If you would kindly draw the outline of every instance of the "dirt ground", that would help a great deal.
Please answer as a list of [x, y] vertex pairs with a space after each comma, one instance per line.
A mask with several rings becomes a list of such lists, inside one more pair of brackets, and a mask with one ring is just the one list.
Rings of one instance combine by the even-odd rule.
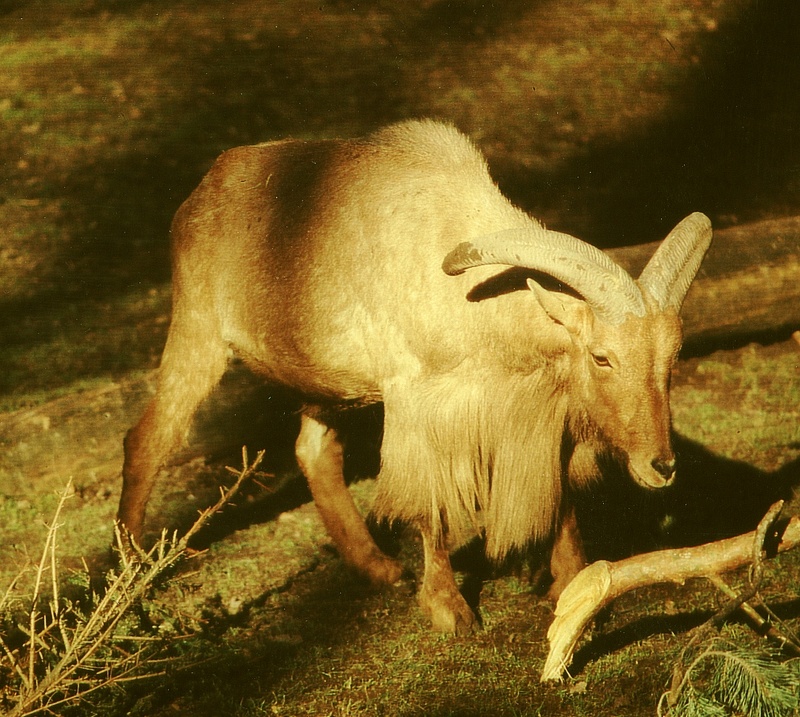
[[[800, 60], [794, 49], [800, 22], [791, 2], [740, 0], [482, 2], [429, 0], [400, 4], [378, 0], [264, 3], [73, 0], [21, 2], [0, 2], [0, 172], [0, 592], [24, 564], [36, 561], [60, 491], [71, 477], [77, 494], [67, 501], [59, 543], [64, 571], [105, 559], [118, 495], [122, 437], [150, 394], [169, 319], [168, 222], [218, 152], [234, 145], [277, 138], [355, 135], [400, 117], [433, 116], [453, 121], [480, 144], [504, 192], [550, 225], [605, 246], [656, 240], [689, 211], [703, 210], [718, 228], [757, 219], [800, 214]], [[290, 456], [296, 418], [279, 410], [265, 413], [263, 392], [234, 370], [202, 416], [193, 438], [204, 457], [182, 456], [164, 474], [150, 509], [152, 535], [161, 524], [182, 530], [230, 478], [223, 465], [238, 464], [240, 446], [266, 447], [270, 479], [249, 486], [196, 542], [205, 552], [183, 565], [170, 586], [153, 594], [144, 609], [154, 631], [195, 634], [180, 647], [196, 664], [109, 695], [84, 715], [652, 715], [690, 630], [715, 611], [722, 598], [705, 582], [637, 591], [617, 602], [580, 645], [570, 679], [561, 685], [539, 685], [552, 607], [534, 595], [524, 561], [492, 572], [470, 547], [455, 557], [464, 591], [481, 615], [482, 629], [470, 637], [446, 638], [430, 633], [415, 602], [413, 577], [394, 590], [374, 592], [347, 573], [329, 543]], [[680, 477], [673, 490], [645, 495], [614, 475], [579, 506], [591, 556], [613, 558], [657, 547], [692, 544], [751, 529], [771, 501], [800, 479], [800, 346], [785, 335], [697, 349], [678, 366], [672, 394]], [[800, 618], [798, 556], [789, 554], [770, 564], [762, 595], [795, 632]], [[377, 418], [366, 415], [350, 459], [357, 476], [374, 473]], [[422, 568], [418, 538], [409, 530], [383, 537], [416, 577]], [[760, 638], [736, 621], [724, 633], [743, 644], [758, 645]], [[375, 482], [366, 477], [351, 488], [366, 512]]]

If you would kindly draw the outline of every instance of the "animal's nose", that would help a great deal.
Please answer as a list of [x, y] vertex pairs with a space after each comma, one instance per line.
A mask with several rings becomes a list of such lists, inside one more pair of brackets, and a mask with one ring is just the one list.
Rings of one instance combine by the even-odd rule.
[[663, 477], [666, 481], [670, 481], [673, 477], [675, 473], [675, 458], [668, 460], [664, 460], [656, 459], [652, 460], [651, 464], [654, 470]]

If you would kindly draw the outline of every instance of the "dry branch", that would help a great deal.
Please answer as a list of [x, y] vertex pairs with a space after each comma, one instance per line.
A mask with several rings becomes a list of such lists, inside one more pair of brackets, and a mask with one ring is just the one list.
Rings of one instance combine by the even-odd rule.
[[[542, 672], [541, 681], [559, 680], [567, 670], [577, 642], [589, 623], [600, 610], [621, 595], [633, 589], [661, 583], [683, 584], [687, 579], [714, 576], [750, 563], [753, 559], [753, 548], [756, 530], [743, 535], [694, 547], [659, 551], [636, 556], [616, 562], [600, 561], [591, 564], [576, 576], [561, 595], [555, 611], [555, 618], [548, 632], [550, 650]], [[800, 516], [794, 516], [786, 527], [777, 550], [781, 552], [800, 546]]]
[[[28, 641], [14, 651], [0, 638], [0, 668], [15, 677], [0, 696], [14, 701], [7, 717], [26, 717], [41, 713], [56, 714], [54, 708], [83, 700], [92, 692], [117, 683], [154, 676], [159, 673], [142, 669], [142, 664], [153, 661], [146, 644], [155, 641], [145, 638], [142, 648], [130, 652], [119, 645], [137, 638], [120, 634], [119, 628], [134, 606], [153, 586], [162, 574], [187, 554], [189, 541], [208, 521], [213, 514], [223, 509], [244, 482], [256, 472], [264, 456], [262, 450], [251, 464], [243, 448], [243, 469], [231, 470], [238, 478], [232, 487], [222, 490], [217, 503], [203, 512], [182, 538], [170, 537], [164, 532], [153, 548], [146, 552], [133, 546], [133, 553], [127, 549], [129, 544], [118, 527], [117, 534], [120, 562], [118, 570], [109, 573], [105, 591], [87, 616], [79, 614], [72, 604], [59, 598], [56, 553], [56, 538], [63, 503], [72, 493], [71, 482], [63, 493], [49, 531], [39, 566], [35, 574], [35, 588], [29, 611]], [[39, 611], [41, 585], [49, 564], [53, 584], [49, 616]], [[0, 602], [1, 608], [10, 594], [10, 588]]]

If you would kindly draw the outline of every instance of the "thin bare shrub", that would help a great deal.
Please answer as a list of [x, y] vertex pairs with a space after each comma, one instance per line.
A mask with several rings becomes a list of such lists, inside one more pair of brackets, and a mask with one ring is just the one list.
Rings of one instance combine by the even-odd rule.
[[[128, 540], [118, 525], [115, 529], [118, 567], [106, 574], [104, 591], [96, 595], [87, 588], [88, 608], [62, 594], [57, 552], [57, 537], [64, 505], [74, 493], [71, 480], [62, 493], [48, 531], [41, 557], [34, 571], [32, 595], [25, 602], [24, 619], [15, 626], [25, 636], [17, 646], [0, 629], [0, 708], [10, 717], [23, 717], [43, 713], [53, 714], [69, 705], [89, 699], [99, 691], [131, 681], [154, 677], [164, 673], [171, 659], [165, 652], [166, 638], [145, 634], [129, 619], [135, 609], [172, 567], [187, 555], [189, 542], [214, 514], [223, 508], [246, 480], [255, 474], [263, 458], [262, 450], [251, 464], [244, 449], [242, 470], [228, 469], [238, 477], [230, 488], [223, 490], [217, 503], [200, 513], [196, 521], [182, 537], [164, 531], [151, 550], [127, 549]], [[19, 575], [0, 596], [0, 616], [10, 616], [13, 603], [18, 602]]]

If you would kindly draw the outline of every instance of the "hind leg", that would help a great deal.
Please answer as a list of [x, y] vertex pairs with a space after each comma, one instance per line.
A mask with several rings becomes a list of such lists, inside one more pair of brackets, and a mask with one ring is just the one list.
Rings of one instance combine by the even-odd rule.
[[402, 572], [400, 564], [386, 556], [376, 545], [354, 503], [343, 477], [343, 450], [335, 431], [308, 415], [303, 415], [296, 445], [296, 455], [301, 469], [306, 477], [318, 511], [344, 562], [365, 576], [374, 584], [392, 584], [400, 579]]
[[146, 506], [158, 472], [170, 454], [186, 436], [194, 413], [198, 406], [220, 380], [227, 364], [227, 349], [223, 343], [208, 335], [208, 327], [185, 327], [174, 317], [161, 365], [156, 395], [150, 402], [140, 420], [127, 434], [124, 444], [123, 484], [117, 516], [117, 520], [137, 543], [141, 542]]

